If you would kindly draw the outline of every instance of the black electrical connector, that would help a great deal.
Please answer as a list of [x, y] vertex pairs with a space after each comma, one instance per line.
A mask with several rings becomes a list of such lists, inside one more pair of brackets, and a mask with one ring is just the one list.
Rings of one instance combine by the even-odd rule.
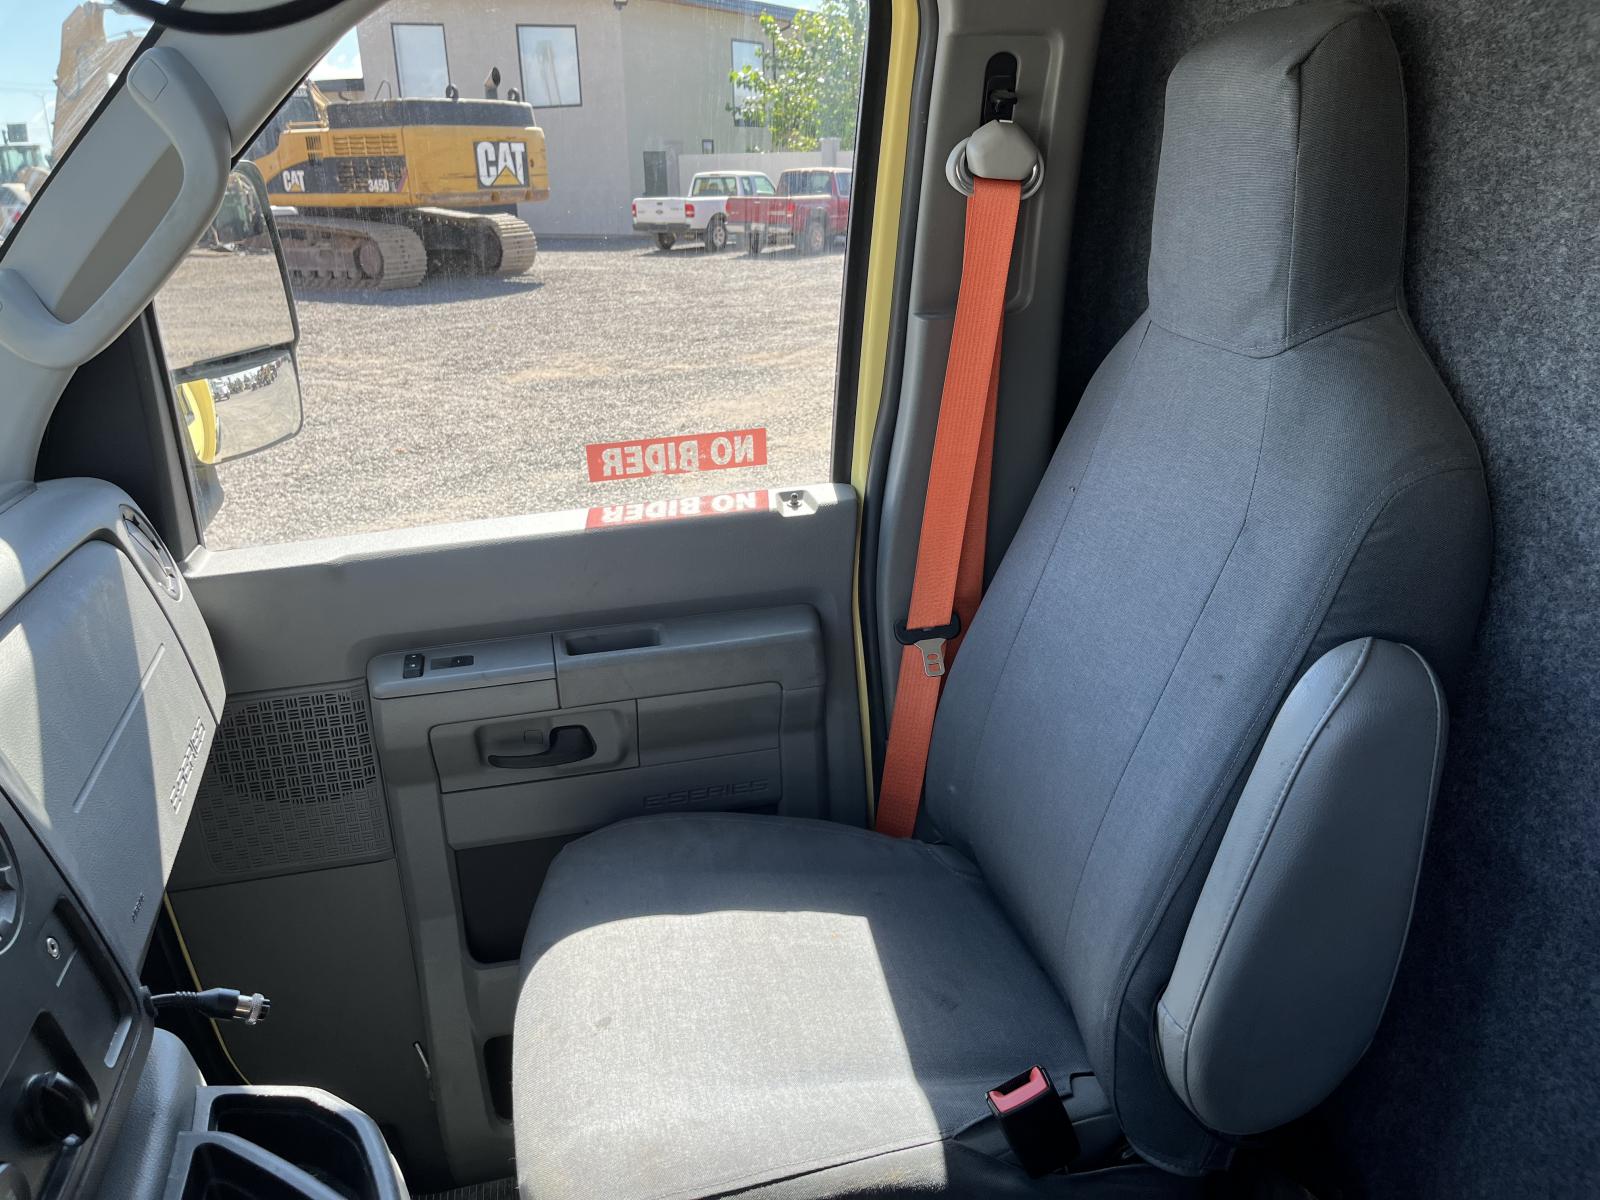
[[169, 1010], [185, 1011], [218, 1020], [240, 1020], [252, 1026], [265, 1019], [270, 1012], [271, 1002], [260, 993], [246, 994], [234, 989], [214, 988], [198, 992], [185, 991], [150, 995], [150, 1001], [156, 1011]]

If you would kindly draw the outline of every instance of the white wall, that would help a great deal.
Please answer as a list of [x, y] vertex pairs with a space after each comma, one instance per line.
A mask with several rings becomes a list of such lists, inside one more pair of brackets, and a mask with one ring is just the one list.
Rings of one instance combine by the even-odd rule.
[[674, 163], [685, 154], [698, 153], [707, 138], [722, 152], [750, 151], [768, 144], [764, 128], [736, 126], [732, 106], [734, 89], [730, 79], [734, 40], [765, 42], [764, 34], [755, 16], [656, 0], [630, 0], [621, 20], [624, 55], [622, 70], [628, 101], [628, 155], [631, 197], [645, 192], [644, 151], [666, 151], [669, 189], [677, 191], [672, 178]]
[[[763, 143], [765, 130], [736, 127], [731, 110], [732, 40], [762, 38], [755, 16], [669, 0], [634, 0], [620, 11], [608, 0], [390, 0], [357, 26], [367, 98], [397, 93], [391, 24], [412, 21], [443, 24], [450, 77], [465, 97], [481, 95], [482, 82], [492, 65], [502, 69], [502, 97], [509, 87], [523, 88], [516, 42], [516, 24], [565, 24], [576, 26], [582, 88], [581, 107], [536, 107], [536, 117], [546, 136], [551, 182], [550, 199], [518, 208], [537, 234], [560, 236], [627, 235], [633, 231], [628, 202], [644, 191], [643, 152], [665, 150], [683, 188], [706, 156], [683, 153], [712, 138], [718, 148], [732, 151]], [[755, 168], [774, 174], [790, 166], [819, 164], [814, 155], [759, 155]], [[742, 165], [740, 154], [711, 156], [715, 166]], [[835, 156], [847, 166], [849, 154]]]
[[519, 213], [538, 234], [569, 235], [631, 233], [626, 97], [618, 69], [622, 57], [621, 16], [610, 2], [593, 0], [518, 0], [481, 6], [474, 0], [391, 0], [357, 26], [367, 97], [374, 97], [384, 79], [391, 84], [386, 94], [397, 94], [391, 23], [409, 20], [444, 24], [450, 76], [464, 97], [481, 96], [483, 79], [495, 65], [502, 71], [502, 98], [509, 87], [523, 88], [515, 27], [519, 24], [576, 25], [581, 78], [581, 106], [536, 108], [536, 119], [545, 133], [552, 191], [548, 201], [519, 205]]

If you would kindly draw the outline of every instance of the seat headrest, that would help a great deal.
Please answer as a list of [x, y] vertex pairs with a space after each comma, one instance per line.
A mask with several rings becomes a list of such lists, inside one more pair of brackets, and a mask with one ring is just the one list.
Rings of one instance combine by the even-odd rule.
[[1370, 8], [1342, 0], [1261, 11], [1194, 49], [1175, 68], [1168, 81], [1148, 278], [1151, 320], [1177, 333], [1253, 356], [1269, 356], [1347, 321], [1392, 307], [1398, 302], [1406, 207], [1406, 143], [1404, 98], [1397, 51], [1382, 19]]

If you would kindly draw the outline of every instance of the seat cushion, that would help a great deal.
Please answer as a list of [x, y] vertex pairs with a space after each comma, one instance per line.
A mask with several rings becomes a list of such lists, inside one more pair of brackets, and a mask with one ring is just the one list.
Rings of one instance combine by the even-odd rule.
[[1071, 1015], [967, 861], [947, 849], [820, 821], [736, 814], [685, 814], [624, 821], [566, 847], [550, 870], [527, 937], [514, 1034], [513, 1098], [519, 1175], [524, 1200], [716, 1196], [751, 1193], [789, 1195], [1005, 1194], [1032, 1186], [1002, 1155], [945, 1140], [988, 1123], [985, 1091], [1036, 1062], [1044, 1064], [1063, 1092], [1074, 1073], [1088, 1071]]

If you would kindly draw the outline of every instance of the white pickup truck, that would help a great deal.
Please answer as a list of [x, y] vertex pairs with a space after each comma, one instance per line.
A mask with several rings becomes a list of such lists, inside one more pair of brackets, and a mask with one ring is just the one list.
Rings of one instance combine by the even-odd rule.
[[654, 234], [658, 245], [665, 251], [680, 242], [699, 242], [711, 253], [725, 249], [736, 230], [731, 228], [725, 212], [728, 200], [737, 196], [775, 195], [774, 185], [768, 176], [761, 172], [728, 170], [697, 173], [693, 176], [688, 197], [638, 197], [632, 203], [633, 226], [636, 232]]

